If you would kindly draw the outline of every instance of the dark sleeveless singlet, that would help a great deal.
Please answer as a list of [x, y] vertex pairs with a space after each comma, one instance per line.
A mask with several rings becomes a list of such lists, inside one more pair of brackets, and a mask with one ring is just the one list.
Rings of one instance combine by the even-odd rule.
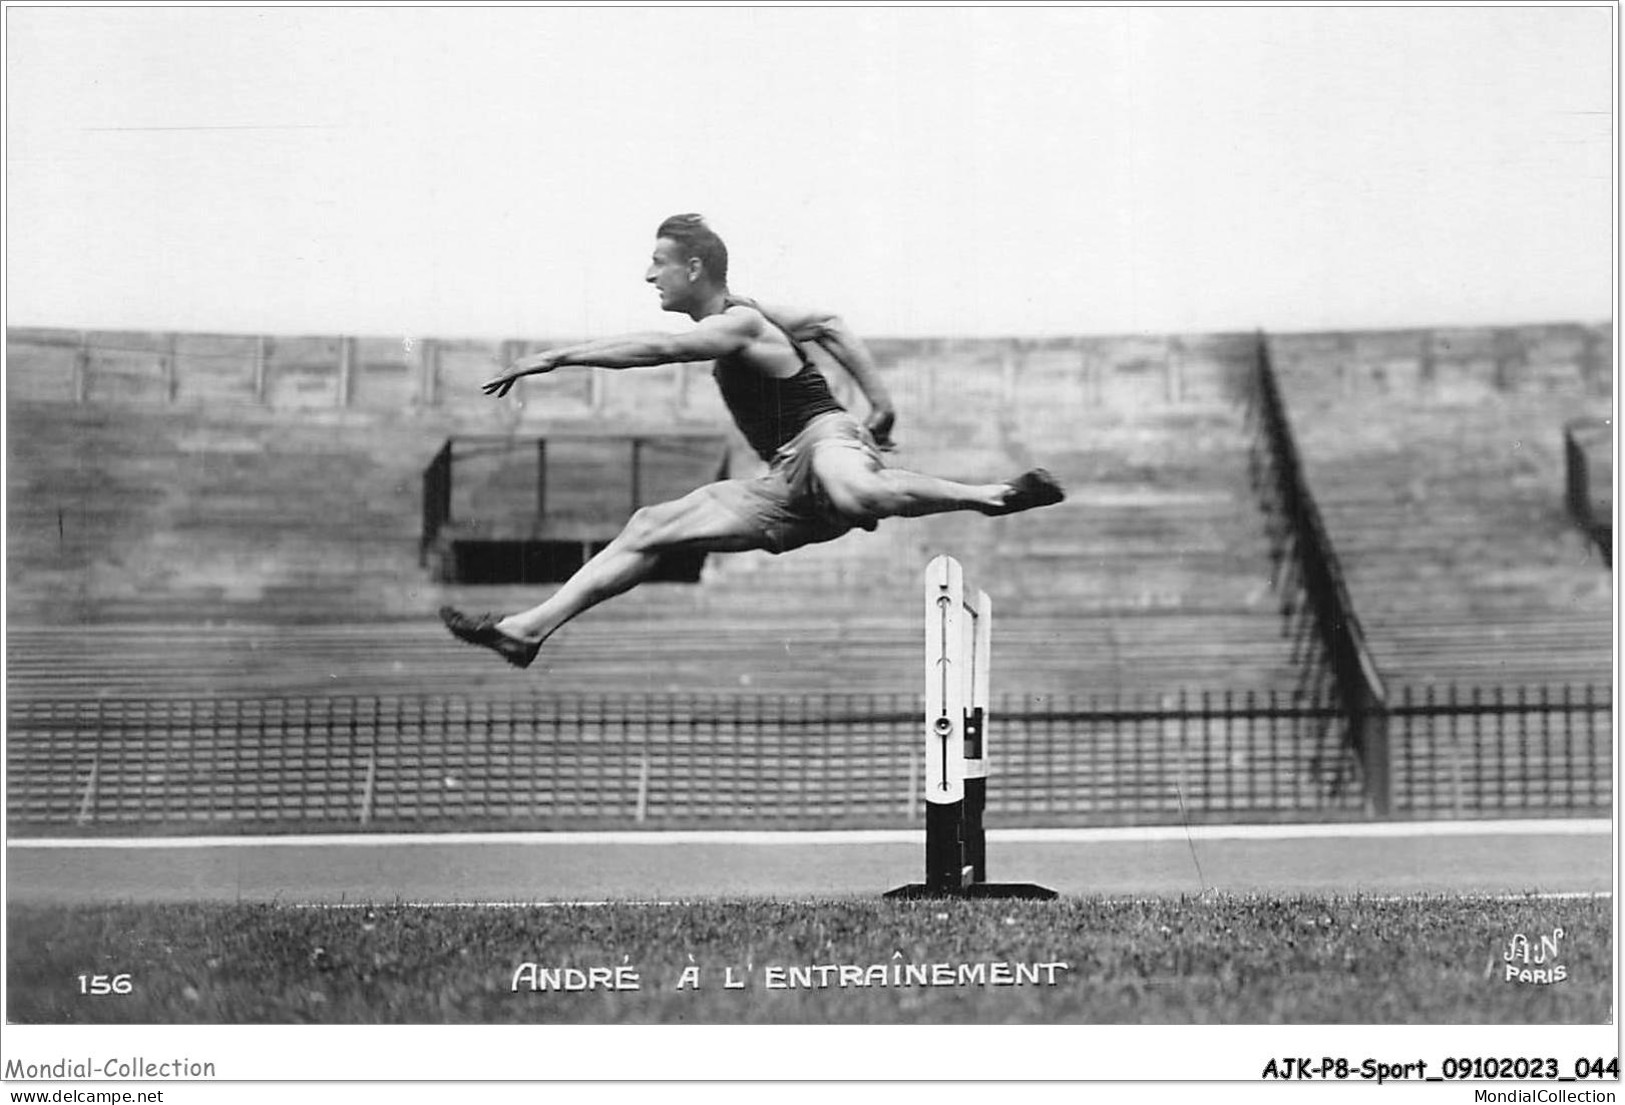
[[[809, 358], [799, 342], [779, 323], [762, 311], [764, 317], [787, 337], [802, 366], [794, 376], [782, 379], [770, 377], [750, 366], [739, 353], [716, 359], [713, 374], [732, 417], [753, 449], [769, 463], [780, 448], [796, 437], [807, 424], [821, 414], [845, 411], [830, 391], [826, 379]], [[724, 309], [741, 304], [761, 311], [756, 301], [730, 294], [724, 301]]]

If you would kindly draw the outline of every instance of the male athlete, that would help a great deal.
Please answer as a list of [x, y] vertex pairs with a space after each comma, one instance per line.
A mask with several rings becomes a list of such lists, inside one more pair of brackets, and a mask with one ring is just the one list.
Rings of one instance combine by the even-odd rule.
[[[520, 613], [471, 617], [447, 606], [439, 612], [451, 632], [464, 641], [492, 649], [517, 668], [530, 666], [545, 641], [575, 616], [647, 580], [664, 550], [785, 552], [838, 537], [856, 527], [872, 531], [881, 519], [968, 510], [1000, 516], [1060, 502], [1065, 493], [1045, 469], [1035, 469], [1007, 482], [971, 486], [885, 466], [878, 450], [888, 444], [896, 413], [865, 346], [841, 320], [830, 313], [762, 306], [727, 289], [727, 248], [699, 215], [676, 215], [661, 223], [645, 280], [658, 291], [662, 309], [688, 315], [697, 325], [689, 333], [624, 335], [558, 348], [519, 360], [482, 388], [500, 399], [523, 377], [577, 365], [615, 370], [714, 359], [714, 375], [733, 420], [770, 469], [758, 478], [725, 480], [702, 487], [677, 500], [636, 510], [622, 531], [543, 603]], [[872, 407], [864, 424], [840, 406], [801, 343], [818, 344], [852, 375]]]

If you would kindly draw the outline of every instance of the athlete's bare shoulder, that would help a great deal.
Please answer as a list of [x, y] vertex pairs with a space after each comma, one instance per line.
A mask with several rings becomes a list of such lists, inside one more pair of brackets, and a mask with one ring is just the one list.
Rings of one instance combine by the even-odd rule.
[[755, 301], [750, 301], [760, 312], [775, 325], [791, 335], [798, 341], [815, 341], [822, 337], [836, 317], [832, 312], [820, 309], [812, 309], [781, 303], [768, 304]]
[[764, 319], [760, 310], [753, 305], [738, 303], [730, 303], [719, 312], [700, 320], [698, 325], [707, 326], [753, 338], [765, 328]]
[[748, 322], [759, 326], [764, 318], [764, 313], [758, 304], [752, 301], [735, 299], [730, 301], [724, 308], [721, 316], [735, 320]]
[[783, 378], [793, 375], [801, 369], [801, 361], [793, 346], [786, 330], [772, 319], [761, 306], [753, 300], [735, 297], [724, 310], [721, 316], [750, 336], [749, 343], [736, 355], [746, 364], [758, 371], [770, 376]]

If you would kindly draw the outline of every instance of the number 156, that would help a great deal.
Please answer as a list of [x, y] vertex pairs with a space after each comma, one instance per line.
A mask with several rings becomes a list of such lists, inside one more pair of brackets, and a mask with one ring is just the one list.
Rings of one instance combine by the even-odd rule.
[[131, 993], [133, 989], [132, 977], [128, 974], [108, 975], [77, 975], [80, 994], [103, 996], [111, 994], [126, 995]]

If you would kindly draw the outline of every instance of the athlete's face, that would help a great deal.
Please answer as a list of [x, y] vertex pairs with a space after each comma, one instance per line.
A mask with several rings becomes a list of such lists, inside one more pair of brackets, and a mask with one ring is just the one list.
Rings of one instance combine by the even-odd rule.
[[681, 246], [668, 238], [659, 238], [644, 279], [658, 290], [661, 308], [670, 311], [684, 310], [694, 284], [694, 269]]

